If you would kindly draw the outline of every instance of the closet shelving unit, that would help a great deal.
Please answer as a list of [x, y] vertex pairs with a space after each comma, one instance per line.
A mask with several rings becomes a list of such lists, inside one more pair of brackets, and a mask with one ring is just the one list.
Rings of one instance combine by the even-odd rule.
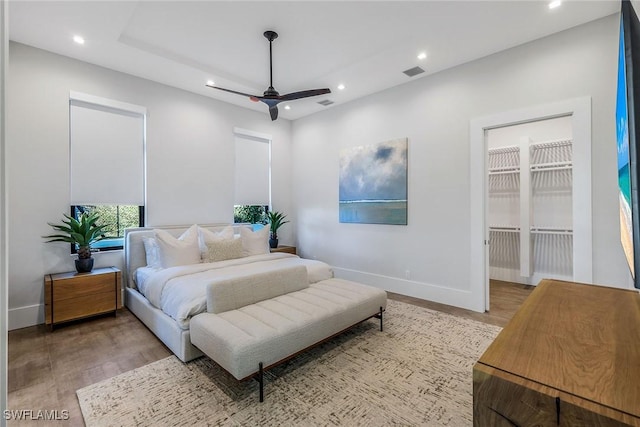
[[521, 232], [520, 221], [520, 177], [521, 173], [520, 162], [520, 146], [504, 147], [489, 150], [489, 200], [490, 218], [493, 220], [489, 228], [491, 244], [489, 248], [490, 275], [506, 280], [513, 280], [512, 273], [519, 268], [520, 260], [520, 236]]
[[501, 280], [535, 284], [543, 277], [571, 280], [573, 273], [572, 185], [572, 141], [568, 139], [531, 143], [529, 138], [523, 138], [517, 146], [489, 149], [489, 191], [490, 277]]
[[532, 213], [530, 231], [533, 248], [532, 255], [532, 271], [549, 277], [563, 279], [572, 279], [573, 273], [573, 230], [572, 223], [573, 147], [571, 138], [530, 144], [530, 161]]

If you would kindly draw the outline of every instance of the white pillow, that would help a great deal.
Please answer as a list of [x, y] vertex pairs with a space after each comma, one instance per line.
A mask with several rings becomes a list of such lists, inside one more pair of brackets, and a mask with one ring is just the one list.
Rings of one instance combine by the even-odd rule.
[[201, 262], [201, 258], [198, 237], [198, 229], [197, 225], [193, 225], [187, 230], [177, 239], [165, 230], [154, 230], [159, 249], [160, 261], [163, 268], [167, 268], [176, 266], [196, 264]]
[[158, 244], [155, 238], [149, 237], [144, 237], [142, 238], [146, 256], [147, 267], [157, 268], [161, 268], [161, 264]]
[[242, 240], [239, 238], [234, 238], [230, 239], [226, 239], [207, 243], [207, 252], [202, 262], [213, 262], [239, 258], [243, 257], [243, 249]]
[[249, 256], [270, 253], [269, 242], [269, 228], [265, 227], [255, 232], [248, 228], [240, 228], [240, 234], [242, 242], [243, 252], [243, 256]]
[[202, 259], [204, 260], [208, 258], [208, 245], [212, 243], [216, 243], [222, 241], [229, 241], [234, 239], [234, 231], [232, 226], [228, 226], [217, 232], [213, 231], [200, 227], [198, 227], [199, 235], [199, 245]]

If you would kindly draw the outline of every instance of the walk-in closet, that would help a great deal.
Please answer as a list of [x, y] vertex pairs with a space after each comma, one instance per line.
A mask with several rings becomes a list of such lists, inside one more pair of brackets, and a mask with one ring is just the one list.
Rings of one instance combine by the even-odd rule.
[[487, 131], [488, 163], [488, 210], [490, 279], [536, 285], [541, 278], [573, 279], [573, 178], [572, 174], [573, 148], [571, 119], [567, 116], [494, 129]]

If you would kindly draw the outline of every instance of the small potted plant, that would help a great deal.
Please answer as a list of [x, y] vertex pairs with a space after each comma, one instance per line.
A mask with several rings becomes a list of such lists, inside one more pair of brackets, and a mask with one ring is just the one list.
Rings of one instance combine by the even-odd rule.
[[271, 248], [277, 248], [278, 244], [278, 237], [277, 232], [280, 227], [284, 224], [290, 222], [285, 220], [286, 214], [276, 211], [272, 211], [267, 213], [268, 220], [270, 224], [270, 235], [269, 244]]
[[69, 243], [75, 246], [77, 251], [78, 258], [75, 262], [77, 273], [91, 272], [94, 261], [91, 254], [91, 244], [103, 239], [105, 231], [106, 225], [95, 225], [99, 218], [98, 213], [91, 213], [83, 212], [78, 219], [65, 214], [63, 216], [67, 219], [62, 221], [62, 224], [56, 224], [48, 223], [53, 229], [61, 233], [44, 236], [42, 238], [51, 239], [46, 242], [64, 242]]

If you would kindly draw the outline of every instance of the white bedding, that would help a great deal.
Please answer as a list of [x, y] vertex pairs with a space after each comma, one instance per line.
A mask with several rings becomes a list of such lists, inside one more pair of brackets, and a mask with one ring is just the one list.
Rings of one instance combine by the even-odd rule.
[[333, 272], [328, 264], [319, 261], [303, 259], [289, 253], [270, 253], [210, 263], [205, 263], [181, 266], [164, 269], [157, 269], [146, 267], [138, 268], [136, 272], [136, 281], [138, 290], [148, 299], [150, 303], [175, 319], [179, 326], [183, 329], [188, 329], [190, 317], [206, 311], [206, 293], [207, 285], [216, 281], [284, 268], [296, 265], [305, 265], [308, 272], [309, 282], [313, 283], [333, 277]]

